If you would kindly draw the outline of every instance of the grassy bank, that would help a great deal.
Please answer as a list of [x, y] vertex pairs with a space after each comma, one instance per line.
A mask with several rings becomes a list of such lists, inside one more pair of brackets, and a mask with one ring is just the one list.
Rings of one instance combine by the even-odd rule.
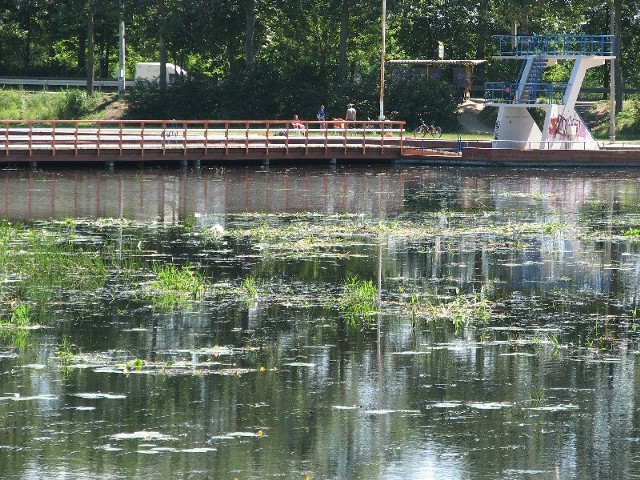
[[56, 92], [33, 92], [21, 90], [0, 90], [0, 119], [8, 120], [23, 119], [29, 120], [44, 119], [48, 120], [61, 119], [96, 119], [119, 118], [124, 111], [123, 102], [118, 101], [116, 94], [98, 93], [90, 95], [81, 90], [68, 90]]

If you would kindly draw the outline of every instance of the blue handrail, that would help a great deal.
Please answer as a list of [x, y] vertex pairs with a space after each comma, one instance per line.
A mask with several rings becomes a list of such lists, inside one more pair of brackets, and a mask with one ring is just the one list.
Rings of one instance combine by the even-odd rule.
[[[484, 100], [488, 103], [519, 104], [561, 104], [567, 85], [566, 83], [545, 82], [520, 84], [516, 82], [486, 82]], [[522, 84], [522, 90], [518, 89]]]
[[497, 35], [499, 50], [499, 56], [510, 57], [519, 57], [535, 55], [554, 56], [601, 56], [614, 57], [614, 35], [568, 34], [550, 34], [548, 35]]

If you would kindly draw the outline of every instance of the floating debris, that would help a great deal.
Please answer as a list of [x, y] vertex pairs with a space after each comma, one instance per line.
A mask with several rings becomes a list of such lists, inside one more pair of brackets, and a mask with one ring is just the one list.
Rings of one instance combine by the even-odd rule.
[[107, 438], [114, 440], [142, 440], [147, 441], [151, 440], [158, 441], [173, 441], [177, 440], [177, 438], [155, 431], [136, 431], [138, 432], [126, 433], [120, 433], [111, 435]]
[[85, 399], [126, 399], [127, 395], [120, 394], [100, 393], [90, 393], [82, 393], [70, 394], [73, 396]]
[[471, 402], [466, 404], [470, 408], [482, 410], [494, 410], [506, 408], [510, 408], [514, 406], [514, 404], [510, 402]]

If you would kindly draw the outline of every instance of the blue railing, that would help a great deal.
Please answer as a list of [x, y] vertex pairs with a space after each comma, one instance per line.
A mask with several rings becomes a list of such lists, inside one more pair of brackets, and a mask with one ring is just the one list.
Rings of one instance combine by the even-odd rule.
[[518, 91], [521, 84], [514, 82], [485, 82], [485, 102], [490, 103], [517, 104], [561, 104], [567, 85], [566, 83], [526, 83], [522, 84], [522, 92]]
[[614, 37], [610, 35], [566, 34], [555, 34], [551, 35], [497, 35], [499, 50], [499, 56], [510, 57], [518, 57], [535, 55], [558, 56], [614, 56]]

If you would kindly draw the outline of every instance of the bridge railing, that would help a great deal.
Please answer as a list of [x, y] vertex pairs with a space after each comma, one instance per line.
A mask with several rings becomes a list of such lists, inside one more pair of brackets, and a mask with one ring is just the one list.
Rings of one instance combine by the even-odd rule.
[[520, 57], [537, 55], [546, 56], [597, 56], [614, 57], [614, 35], [567, 34], [552, 34], [548, 35], [498, 35], [494, 36], [498, 41], [499, 57]]
[[77, 120], [0, 120], [0, 155], [10, 156], [12, 152], [32, 155], [36, 152], [43, 153], [47, 151], [54, 155], [58, 152], [75, 155], [82, 153], [90, 153], [98, 156], [106, 152], [112, 154], [136, 153], [142, 156], [146, 153], [160, 154], [179, 153], [183, 154], [199, 152], [205, 155], [214, 149], [218, 154], [242, 151], [249, 153], [258, 149], [268, 152], [275, 149], [288, 153], [291, 148], [308, 156], [310, 148], [326, 149], [340, 147], [347, 149], [361, 148], [363, 153], [369, 150], [383, 151], [387, 148], [402, 145], [405, 123], [401, 121], [353, 121], [337, 120], [322, 122], [318, 121], [288, 120], [100, 120], [93, 121]]
[[517, 104], [560, 104], [562, 100], [567, 87], [567, 83], [546, 82], [528, 83], [520, 84], [516, 82], [486, 82], [484, 99], [486, 103]]

